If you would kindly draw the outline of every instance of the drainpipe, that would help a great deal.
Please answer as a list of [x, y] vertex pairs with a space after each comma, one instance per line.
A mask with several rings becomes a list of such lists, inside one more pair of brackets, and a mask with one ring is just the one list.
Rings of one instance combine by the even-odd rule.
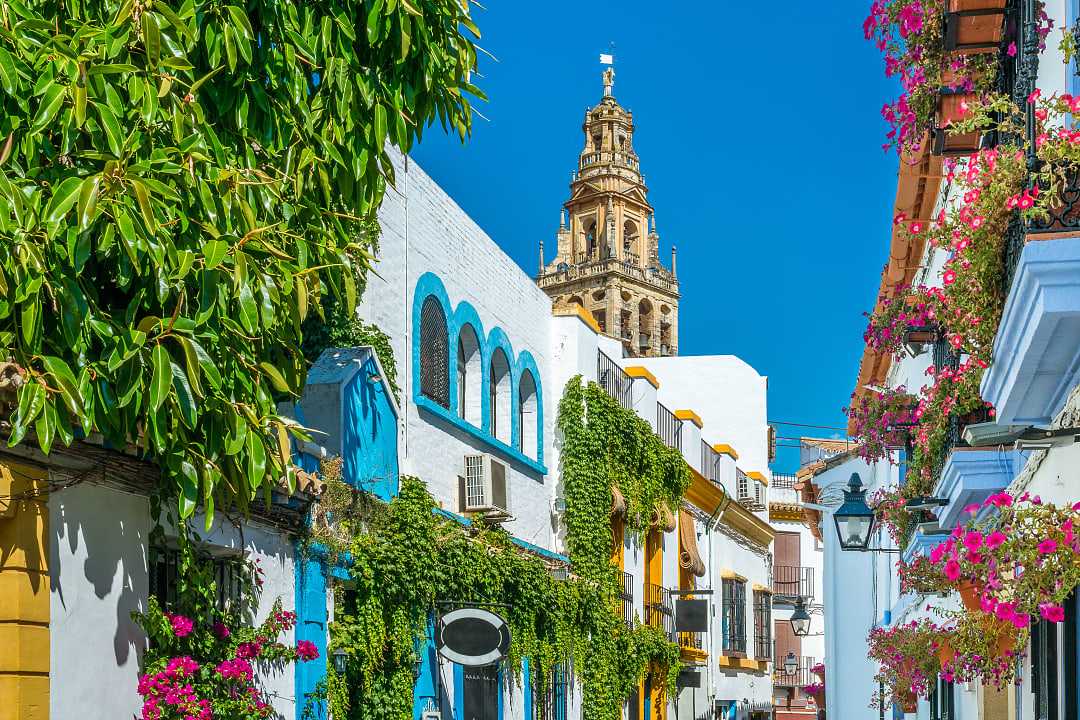
[[[730, 496], [722, 483], [717, 482], [723, 491], [723, 499], [705, 525], [707, 537], [709, 541], [709, 588], [712, 592], [712, 598], [716, 598], [715, 589], [713, 583], [713, 574], [715, 567], [713, 560], [713, 548], [712, 533], [722, 519], [731, 502]], [[710, 708], [714, 703], [716, 697], [712, 693], [713, 687], [712, 683], [713, 665], [710, 661], [707, 665], [707, 675], [706, 680], [709, 690], [708, 698]], [[711, 639], [715, 638], [714, 630], [715, 622], [715, 612], [711, 612], [708, 619], [708, 637]], [[713, 476], [716, 477], [716, 465], [720, 460], [715, 460]]]

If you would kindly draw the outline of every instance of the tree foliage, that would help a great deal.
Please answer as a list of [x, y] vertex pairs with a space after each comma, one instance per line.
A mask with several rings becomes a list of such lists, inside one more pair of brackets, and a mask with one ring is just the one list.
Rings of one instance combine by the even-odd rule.
[[276, 401], [296, 394], [304, 383], [301, 323], [330, 297], [355, 308], [356, 282], [372, 259], [364, 230], [393, 176], [387, 150], [391, 144], [407, 151], [434, 119], [464, 138], [470, 130], [477, 29], [459, 0], [329, 0], [313, 3], [225, 0], [94, 0], [48, 1], [0, 0], [0, 346], [5, 357], [22, 367], [28, 379], [9, 418], [11, 445], [33, 434], [42, 450], [96, 430], [112, 445], [136, 444], [159, 463], [185, 517], [202, 501], [212, 514], [215, 501], [244, 506], [284, 476], [292, 425], [276, 413]]

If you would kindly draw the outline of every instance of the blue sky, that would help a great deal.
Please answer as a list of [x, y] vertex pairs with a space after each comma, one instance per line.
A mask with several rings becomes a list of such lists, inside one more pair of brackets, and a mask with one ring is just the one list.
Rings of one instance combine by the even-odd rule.
[[[896, 155], [881, 150], [885, 129], [878, 110], [895, 90], [883, 76], [881, 56], [860, 30], [870, 0], [840, 0], [822, 3], [660, 3], [637, 0], [530, 3], [494, 0], [474, 12], [484, 46], [499, 62], [483, 57], [478, 85], [490, 96], [466, 146], [431, 127], [412, 155], [529, 274], [536, 272], [538, 241], [545, 241], [550, 259], [561, 206], [583, 142], [581, 127], [584, 110], [602, 96], [598, 55], [615, 42], [617, 100], [635, 114], [635, 144], [655, 209], [665, 263], [673, 243], [678, 246], [681, 354], [736, 354], [769, 377], [769, 419], [841, 427], [862, 350], [863, 312], [872, 305], [887, 252], [897, 165]], [[795, 471], [797, 450], [781, 448], [774, 470]], [[780, 426], [780, 435], [816, 434], [830, 436], [837, 431]]]

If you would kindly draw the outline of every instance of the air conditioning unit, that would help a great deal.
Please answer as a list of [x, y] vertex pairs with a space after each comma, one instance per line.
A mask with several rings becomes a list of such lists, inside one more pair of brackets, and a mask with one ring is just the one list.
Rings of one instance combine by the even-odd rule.
[[761, 507], [765, 506], [766, 489], [764, 484], [758, 481], [754, 482], [754, 494], [755, 496], [754, 501], [757, 506]]
[[508, 513], [507, 466], [489, 454], [466, 454], [464, 458], [464, 474], [459, 477], [460, 507], [463, 512], [499, 515]]

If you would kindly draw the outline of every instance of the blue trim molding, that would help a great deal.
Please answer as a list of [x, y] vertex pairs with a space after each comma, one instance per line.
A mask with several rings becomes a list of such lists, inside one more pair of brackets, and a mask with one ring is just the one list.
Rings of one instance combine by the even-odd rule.
[[935, 497], [947, 499], [951, 502], [939, 512], [939, 523], [942, 528], [949, 529], [968, 519], [963, 508], [975, 503], [981, 503], [992, 494], [1002, 490], [1010, 484], [1026, 461], [1024, 453], [1013, 450], [1007, 451], [994, 448], [957, 448], [949, 455], [934, 493]]
[[1072, 389], [1080, 383], [1080, 237], [1065, 237], [1028, 242], [1023, 249], [994, 343], [993, 362], [981, 381], [981, 395], [995, 407], [998, 424], [1047, 426], [1062, 409]]
[[[496, 326], [485, 333], [483, 324], [476, 309], [467, 301], [463, 300], [453, 307], [441, 278], [427, 271], [418, 279], [414, 292], [412, 313], [413, 343], [411, 350], [413, 399], [418, 407], [463, 431], [501, 455], [523, 465], [541, 475], [548, 474], [544, 462], [544, 426], [541, 376], [534, 357], [527, 349], [516, 354], [505, 331]], [[421, 311], [424, 301], [430, 296], [440, 303], [446, 318], [448, 333], [449, 410], [421, 393], [420, 370], [420, 337]], [[477, 427], [463, 418], [458, 407], [457, 374], [455, 370], [457, 345], [460, 334], [467, 325], [475, 332], [481, 353], [481, 426]], [[509, 444], [491, 435], [490, 404], [485, 401], [489, 394], [490, 382], [490, 362], [496, 348], [503, 349], [510, 367], [511, 392], [511, 438]], [[521, 430], [519, 419], [519, 383], [526, 369], [532, 374], [536, 389], [537, 434], [535, 460], [518, 450]]]

